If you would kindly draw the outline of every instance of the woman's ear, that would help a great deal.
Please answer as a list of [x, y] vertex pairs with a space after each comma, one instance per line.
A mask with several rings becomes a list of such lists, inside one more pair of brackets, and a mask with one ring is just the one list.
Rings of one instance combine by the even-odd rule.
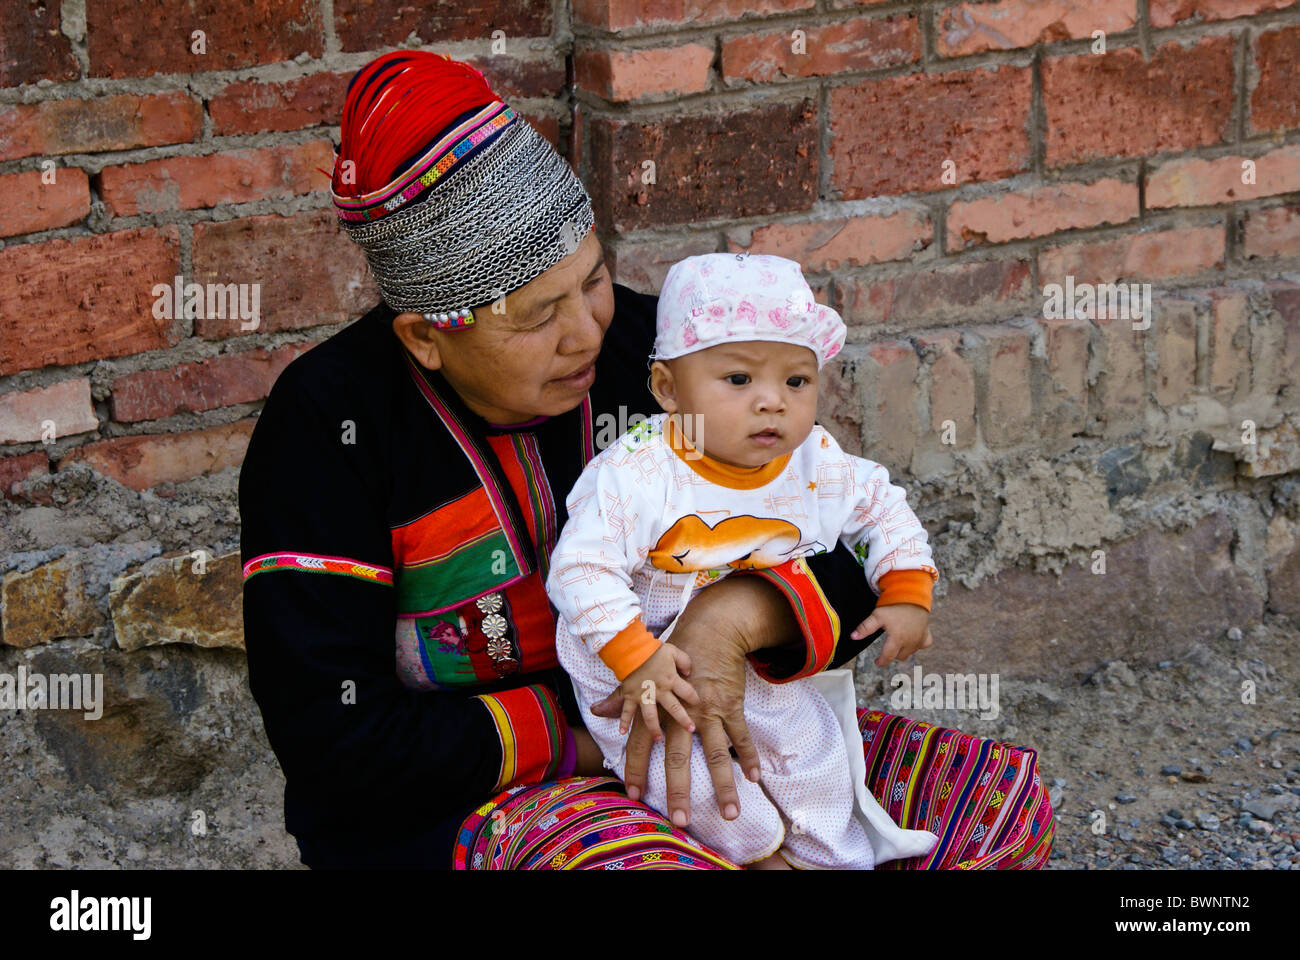
[[437, 344], [434, 327], [420, 314], [412, 312], [404, 312], [396, 316], [393, 321], [393, 332], [419, 364], [430, 370], [438, 370], [441, 365], [441, 359]]
[[652, 364], [649, 385], [652, 393], [662, 409], [666, 412], [673, 413], [677, 411], [677, 402], [675, 398], [675, 384], [671, 368], [665, 363], [661, 361], [656, 361]]

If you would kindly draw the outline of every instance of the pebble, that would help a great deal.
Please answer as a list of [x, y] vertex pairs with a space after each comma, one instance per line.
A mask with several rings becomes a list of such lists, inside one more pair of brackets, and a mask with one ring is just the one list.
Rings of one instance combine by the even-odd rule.
[[1292, 795], [1284, 797], [1247, 800], [1242, 803], [1242, 810], [1259, 819], [1272, 820], [1281, 809], [1294, 808], [1295, 804], [1286, 802], [1293, 799]]
[[1237, 738], [1236, 745], [1244, 751], [1248, 751], [1252, 749], [1252, 744], [1250, 740], [1244, 737]]
[[1216, 831], [1220, 829], [1221, 823], [1219, 818], [1213, 814], [1201, 813], [1197, 813], [1197, 824], [1203, 829], [1209, 831]]
[[1126, 794], [1119, 794], [1115, 796], [1115, 800], [1119, 803], [1123, 804], [1127, 804], [1136, 802], [1138, 798], [1134, 796]]
[[1178, 776], [1181, 772], [1182, 767], [1175, 765], [1167, 765], [1162, 767], [1160, 773], [1164, 776]]

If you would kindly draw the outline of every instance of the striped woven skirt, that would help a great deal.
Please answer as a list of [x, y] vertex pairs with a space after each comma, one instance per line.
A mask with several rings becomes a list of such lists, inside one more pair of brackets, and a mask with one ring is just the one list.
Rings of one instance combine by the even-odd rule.
[[[879, 869], [1037, 869], [1045, 866], [1050, 853], [1054, 823], [1049, 800], [1038, 775], [1036, 751], [891, 714], [859, 709], [858, 717], [867, 769], [867, 785], [879, 803], [901, 827], [930, 830], [941, 839], [928, 856], [882, 863]], [[740, 869], [703, 846], [655, 811], [626, 797], [621, 781], [608, 777], [577, 777], [505, 790], [474, 811], [461, 826], [453, 862], [454, 869]]]

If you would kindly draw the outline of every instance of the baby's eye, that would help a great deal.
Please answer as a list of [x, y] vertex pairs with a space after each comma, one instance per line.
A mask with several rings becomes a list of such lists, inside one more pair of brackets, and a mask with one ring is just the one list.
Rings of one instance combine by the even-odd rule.
[[749, 378], [747, 374], [733, 374], [726, 377], [727, 380], [734, 385], [739, 386], [743, 385], [748, 382]]
[[787, 384], [793, 387], [797, 388], [802, 386], [809, 382], [809, 378], [800, 376], [795, 376], [787, 379]]

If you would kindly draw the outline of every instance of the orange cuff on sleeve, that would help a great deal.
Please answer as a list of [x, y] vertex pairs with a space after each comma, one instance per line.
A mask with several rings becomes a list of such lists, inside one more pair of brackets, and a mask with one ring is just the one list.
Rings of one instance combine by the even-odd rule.
[[647, 661], [661, 647], [661, 642], [652, 635], [638, 616], [600, 649], [599, 655], [603, 662], [613, 671], [620, 682]]
[[902, 569], [889, 571], [881, 576], [878, 581], [880, 593], [875, 606], [882, 606], [901, 603], [911, 603], [922, 607], [929, 611], [931, 607], [932, 589], [935, 577], [926, 569]]

